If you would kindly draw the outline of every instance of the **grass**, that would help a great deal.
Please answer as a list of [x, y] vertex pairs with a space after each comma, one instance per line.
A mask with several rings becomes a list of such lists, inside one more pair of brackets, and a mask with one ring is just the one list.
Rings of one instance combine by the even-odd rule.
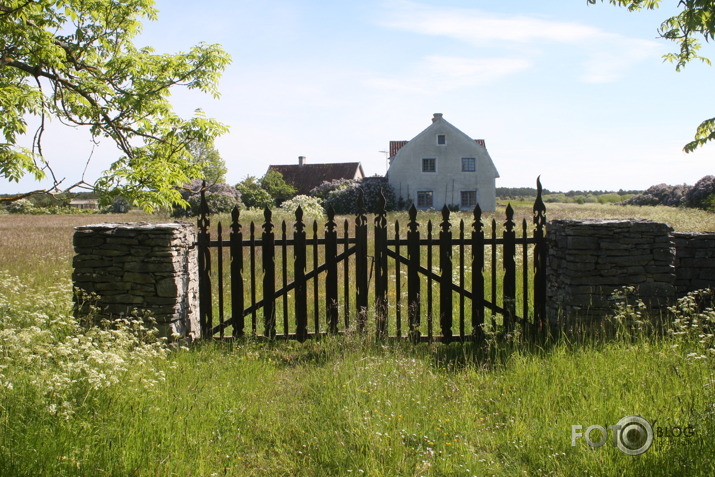
[[[613, 318], [617, 336], [564, 337], [537, 345], [492, 339], [483, 346], [376, 343], [371, 338], [354, 334], [304, 343], [241, 341], [229, 343], [208, 342], [167, 352], [164, 345], [131, 321], [108, 329], [84, 329], [70, 315], [71, 227], [100, 217], [75, 216], [69, 218], [0, 216], [0, 331], [0, 475], [16, 476], [135, 475], [139, 476], [302, 475], [440, 476], [445, 475], [713, 475], [715, 358], [713, 338], [715, 311], [698, 308], [695, 298], [683, 302], [669, 333], [649, 332], [638, 307], [623, 307]], [[571, 447], [572, 425], [611, 425], [634, 413], [656, 422], [654, 445], [640, 457], [627, 456], [610, 444], [591, 449], [582, 438]], [[663, 213], [678, 230], [698, 222], [702, 230], [714, 230], [712, 214], [708, 216], [645, 207], [629, 209], [653, 217]], [[693, 427], [694, 436], [665, 437], [667, 429]], [[548, 211], [551, 219], [571, 211], [555, 206]], [[610, 206], [593, 205], [593, 214], [608, 212]]]

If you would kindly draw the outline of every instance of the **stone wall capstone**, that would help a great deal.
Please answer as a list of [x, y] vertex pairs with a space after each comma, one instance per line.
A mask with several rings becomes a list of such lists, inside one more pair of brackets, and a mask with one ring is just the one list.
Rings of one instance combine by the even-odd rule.
[[547, 317], [554, 326], [565, 316], [570, 324], [602, 317], [611, 311], [613, 304], [610, 298], [615, 290], [624, 286], [636, 286], [639, 297], [650, 307], [662, 307], [668, 305], [675, 296], [674, 250], [670, 235], [672, 228], [665, 224], [644, 220], [608, 220], [586, 219], [582, 220], [554, 220], [547, 225]]
[[[109, 223], [76, 227], [73, 241], [75, 252], [73, 277], [74, 287], [99, 296], [97, 304], [100, 317], [115, 318], [129, 313], [134, 309], [150, 312], [156, 321], [160, 334], [169, 338], [179, 336], [192, 340], [200, 337], [198, 299], [196, 234], [191, 224], [175, 223]], [[78, 314], [84, 312], [77, 307]]]

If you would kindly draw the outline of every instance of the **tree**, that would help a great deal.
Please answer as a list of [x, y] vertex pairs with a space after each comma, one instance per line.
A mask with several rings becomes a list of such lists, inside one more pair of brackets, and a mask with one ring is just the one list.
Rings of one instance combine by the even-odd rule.
[[188, 150], [192, 157], [192, 161], [201, 168], [202, 175], [202, 179], [206, 180], [207, 184], [213, 184], [221, 182], [225, 182], [225, 178], [227, 171], [226, 165], [219, 152], [215, 148], [213, 138], [205, 142], [195, 141], [188, 144]]
[[280, 206], [285, 201], [294, 197], [297, 193], [297, 189], [294, 187], [286, 183], [281, 173], [277, 171], [268, 171], [260, 180], [260, 185], [273, 199], [275, 201], [275, 205]]
[[[47, 118], [54, 117], [66, 125], [87, 127], [94, 139], [109, 138], [119, 148], [120, 156], [94, 185], [107, 202], [120, 195], [150, 211], [157, 205], [166, 206], [183, 202], [177, 187], [201, 175], [200, 167], [192, 161], [186, 145], [193, 142], [208, 143], [226, 130], [225, 126], [197, 111], [193, 118], [183, 120], [173, 110], [169, 100], [171, 88], [180, 85], [218, 96], [217, 84], [221, 73], [231, 60], [219, 45], [199, 44], [186, 53], [158, 54], [148, 47], [139, 48], [133, 44], [133, 38], [140, 32], [143, 20], [156, 20], [157, 14], [152, 0], [0, 0], [0, 105], [3, 111], [0, 122], [4, 142], [0, 142], [0, 176], [13, 182], [28, 174], [39, 180], [49, 174], [53, 182], [50, 191], [59, 191], [64, 179], [56, 177], [42, 149], [42, 138]], [[17, 145], [17, 139], [27, 133], [27, 115], [37, 116], [40, 122], [29, 149]], [[65, 189], [87, 185], [83, 179]]]
[[[677, 6], [683, 9], [680, 13], [663, 21], [658, 29], [658, 34], [662, 38], [676, 42], [679, 46], [679, 52], [664, 54], [665, 60], [675, 64], [676, 71], [680, 71], [688, 63], [694, 60], [699, 60], [709, 65], [711, 64], [709, 59], [699, 54], [701, 47], [701, 38], [708, 42], [715, 38], [715, 3], [711, 0], [679, 0]], [[715, 140], [715, 117], [702, 122], [697, 129], [694, 140], [684, 146], [685, 152], [691, 152], [710, 141]], [[613, 5], [625, 7], [630, 11], [637, 11], [645, 9], [652, 10], [658, 8], [662, 2], [661, 0], [607, 0]], [[590, 4], [596, 4], [598, 0], [586, 0]]]
[[270, 208], [275, 205], [274, 201], [270, 194], [261, 187], [256, 177], [250, 175], [243, 178], [245, 179], [236, 185], [236, 189], [241, 193], [241, 197], [245, 207], [262, 209], [266, 207]]

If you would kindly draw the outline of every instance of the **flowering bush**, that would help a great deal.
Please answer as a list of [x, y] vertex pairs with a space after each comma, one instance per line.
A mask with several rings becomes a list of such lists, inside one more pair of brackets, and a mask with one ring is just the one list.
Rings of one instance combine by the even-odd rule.
[[686, 357], [697, 359], [715, 358], [715, 290], [699, 290], [690, 293], [684, 297], [679, 299], [675, 305], [669, 309], [673, 316], [672, 327], [669, 331], [676, 339], [690, 346], [685, 349], [689, 352]]
[[[230, 212], [236, 206], [242, 209], [241, 193], [232, 186], [226, 183], [217, 183], [212, 185], [208, 185], [205, 193], [207, 204], [211, 213], [213, 214]], [[189, 204], [189, 209], [178, 209], [174, 211], [174, 215], [178, 216], [185, 215], [198, 215], [200, 206], [202, 181], [197, 178], [190, 183], [184, 186], [181, 192], [182, 196]]]
[[328, 193], [324, 203], [325, 208], [332, 206], [337, 214], [357, 214], [358, 189], [363, 191], [366, 211], [369, 213], [376, 213], [379, 207], [380, 195], [381, 191], [386, 201], [386, 210], [394, 210], [397, 203], [394, 190], [386, 180], [377, 180], [373, 178], [367, 178], [360, 181], [352, 181], [352, 184], [343, 183]]
[[702, 178], [687, 192], [686, 197], [687, 205], [690, 207], [708, 210], [715, 210], [715, 176], [711, 175]]
[[324, 217], [324, 210], [319, 199], [315, 197], [311, 197], [306, 195], [299, 195], [282, 203], [280, 207], [283, 210], [293, 215], [299, 206], [301, 206], [304, 214], [304, 218], [320, 219]]
[[665, 184], [660, 184], [649, 187], [646, 191], [631, 198], [623, 203], [629, 205], [648, 206], [663, 205], [677, 207], [685, 205], [685, 197], [691, 187], [684, 185], [672, 186]]
[[141, 319], [130, 317], [100, 326], [82, 326], [71, 314], [70, 292], [71, 286], [65, 281], [41, 293], [33, 291], [7, 272], [0, 272], [0, 388], [0, 402], [11, 398], [10, 394], [15, 393], [38, 400], [37, 404], [53, 416], [68, 420], [80, 408], [87, 409], [94, 405], [100, 390], [117, 386], [135, 392], [145, 392], [164, 379], [164, 373], [156, 369], [157, 360], [165, 361], [169, 349], [163, 340], [157, 338], [155, 330], [147, 328]]
[[338, 179], [331, 181], [325, 181], [321, 184], [310, 191], [308, 195], [319, 198], [322, 202], [326, 200], [331, 192], [338, 191], [355, 187], [359, 185], [359, 181], [352, 179]]
[[32, 202], [26, 199], [20, 199], [9, 203], [6, 208], [9, 213], [16, 214], [26, 214], [31, 212], [34, 208]]

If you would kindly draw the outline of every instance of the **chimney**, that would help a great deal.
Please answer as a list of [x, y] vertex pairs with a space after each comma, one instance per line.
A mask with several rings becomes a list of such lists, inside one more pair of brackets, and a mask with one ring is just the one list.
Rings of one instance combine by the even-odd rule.
[[485, 140], [483, 139], [475, 139], [475, 142], [483, 147], [487, 147], [485, 145]]
[[306, 164], [306, 157], [304, 156], [299, 156], [298, 159], [298, 165], [300, 166], [304, 166], [302, 165]]
[[442, 119], [443, 115], [442, 113], [434, 113], [433, 116], [432, 121], [433, 123], [440, 119]]

